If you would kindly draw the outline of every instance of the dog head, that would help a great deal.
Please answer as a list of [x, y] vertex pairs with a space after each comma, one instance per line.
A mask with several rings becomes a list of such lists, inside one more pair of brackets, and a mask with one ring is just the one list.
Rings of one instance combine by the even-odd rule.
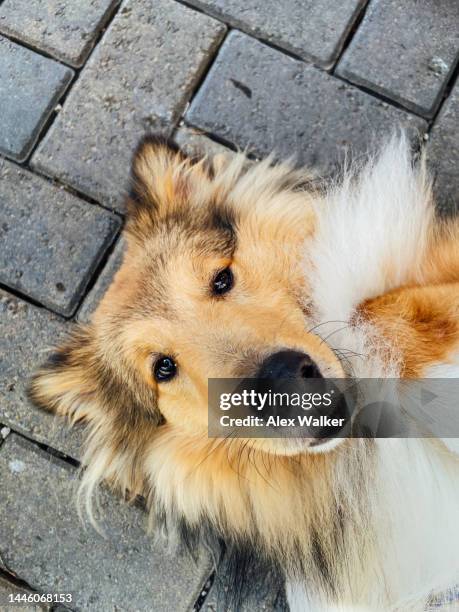
[[123, 263], [90, 324], [78, 327], [34, 377], [29, 390], [34, 403], [76, 421], [85, 419], [101, 436], [116, 456], [140, 456], [162, 426], [180, 434], [207, 437], [207, 382], [209, 378], [254, 377], [269, 366], [275, 376], [342, 376], [342, 367], [334, 352], [305, 326], [306, 287], [303, 272], [302, 245], [315, 226], [310, 191], [304, 189], [305, 176], [286, 164], [273, 166], [270, 160], [250, 165], [242, 154], [197, 160], [187, 157], [174, 145], [162, 139], [148, 137], [141, 142], [133, 158], [132, 181], [125, 234], [127, 247]]

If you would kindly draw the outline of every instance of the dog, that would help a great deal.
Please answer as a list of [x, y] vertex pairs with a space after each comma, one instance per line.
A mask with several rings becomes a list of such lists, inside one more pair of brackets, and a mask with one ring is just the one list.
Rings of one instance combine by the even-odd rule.
[[226, 541], [236, 563], [250, 551], [284, 571], [291, 611], [419, 611], [454, 603], [459, 576], [459, 449], [454, 438], [420, 437], [398, 439], [348, 438], [319, 440], [208, 438], [208, 379], [257, 376], [268, 360], [293, 378], [311, 370], [326, 378], [385, 378], [414, 380], [428, 377], [453, 378], [459, 375], [459, 223], [437, 218], [424, 157], [414, 160], [405, 136], [393, 138], [365, 163], [350, 165], [341, 177], [326, 184], [289, 162], [275, 164], [272, 157], [253, 164], [242, 155], [190, 158], [172, 143], [159, 137], [144, 137], [134, 154], [125, 230], [127, 248], [122, 265], [89, 324], [77, 326], [31, 379], [29, 394], [35, 404], [75, 422], [84, 420], [88, 430], [80, 491], [91, 515], [91, 498], [103, 480], [131, 499], [144, 495], [154, 524], [189, 541], [212, 534]]

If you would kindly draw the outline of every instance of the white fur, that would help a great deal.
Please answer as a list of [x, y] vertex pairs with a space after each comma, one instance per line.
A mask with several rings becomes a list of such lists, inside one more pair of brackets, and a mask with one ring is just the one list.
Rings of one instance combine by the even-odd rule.
[[430, 186], [423, 161], [414, 169], [406, 140], [403, 136], [398, 139], [394, 137], [378, 157], [371, 159], [364, 168], [354, 167], [347, 172], [341, 182], [330, 189], [323, 199], [316, 204], [317, 226], [313, 237], [307, 247], [307, 262], [306, 273], [312, 288], [312, 301], [320, 320], [349, 320], [357, 306], [366, 299], [378, 296], [418, 276], [433, 216], [433, 210]]
[[[312, 316], [309, 322], [332, 347], [344, 351], [350, 362], [353, 375], [360, 377], [398, 377], [399, 363], [396, 353], [389, 361], [382, 354], [383, 341], [370, 326], [355, 320], [356, 308], [363, 301], [420, 278], [420, 268], [433, 218], [433, 210], [430, 186], [423, 161], [413, 168], [406, 139], [392, 139], [380, 155], [372, 160], [362, 169], [351, 169], [340, 183], [334, 186], [317, 205], [317, 230], [306, 246], [306, 277], [310, 287]], [[357, 593], [362, 593], [352, 605], [345, 601], [323, 603], [308, 601], [308, 584], [289, 583], [288, 590], [291, 612], [334, 612], [394, 610], [401, 612], [425, 610], [430, 593], [445, 591], [459, 582], [459, 459], [448, 450], [458, 451], [458, 444], [425, 439], [376, 439], [377, 466], [372, 478], [374, 487], [369, 500], [375, 549], [373, 560], [365, 569], [365, 575], [350, 572]], [[432, 370], [441, 376], [459, 375], [459, 368], [440, 364]], [[369, 592], [355, 586], [370, 583]]]
[[434, 215], [430, 185], [423, 160], [417, 167], [413, 167], [406, 137], [393, 138], [377, 157], [370, 159], [365, 167], [353, 166], [344, 176], [343, 180], [332, 187], [316, 205], [316, 230], [306, 246], [305, 259], [306, 278], [310, 286], [310, 301], [316, 333], [324, 338], [333, 348], [342, 349], [352, 366], [352, 374], [362, 378], [381, 377], [397, 377], [399, 366], [395, 353], [391, 362], [381, 358], [382, 341], [366, 323], [349, 327], [357, 306], [366, 300], [383, 294], [418, 277]]
[[456, 457], [435, 447], [435, 443], [429, 440], [417, 439], [376, 440], [378, 456], [373, 495], [369, 501], [373, 505], [372, 516], [375, 523], [375, 553], [372, 561], [365, 569], [365, 574], [351, 575], [351, 584], [371, 584], [369, 592], [355, 590], [357, 600], [351, 605], [349, 601], [326, 604], [309, 601], [307, 594], [308, 584], [288, 585], [290, 612], [303, 612], [310, 610], [316, 612], [346, 612], [351, 611], [380, 612], [384, 611], [411, 612], [423, 612], [432, 593], [442, 593], [459, 582], [459, 567], [458, 552], [459, 540], [457, 523], [459, 504], [458, 474], [459, 466]]

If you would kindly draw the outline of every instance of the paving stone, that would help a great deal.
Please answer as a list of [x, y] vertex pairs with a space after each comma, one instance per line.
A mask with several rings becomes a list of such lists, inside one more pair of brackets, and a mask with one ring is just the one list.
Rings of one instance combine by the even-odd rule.
[[119, 0], [81, 0], [77, 2], [69, 0], [18, 0], [4, 0], [0, 7], [0, 32], [26, 43], [57, 58], [62, 61], [76, 67], [80, 67], [84, 62], [93, 46], [97, 35], [103, 27]]
[[21, 162], [25, 160], [36, 141], [43, 126], [67, 87], [73, 75], [73, 71], [54, 61], [10, 41], [0, 35], [0, 104], [1, 112], [0, 135], [0, 153]]
[[234, 151], [214, 141], [198, 130], [185, 127], [180, 127], [174, 136], [175, 142], [182, 148], [185, 153], [192, 156], [198, 154], [206, 153], [211, 156], [219, 154], [231, 155]]
[[189, 0], [190, 3], [244, 31], [277, 45], [305, 59], [310, 60], [321, 66], [328, 68], [333, 64], [357, 16], [365, 4], [365, 0], [343, 0], [339, 3], [326, 0], [265, 0], [261, 2], [257, 0]]
[[357, 154], [365, 150], [400, 125], [422, 131], [426, 129], [426, 121], [397, 109], [313, 67], [297, 61], [238, 32], [232, 32], [225, 42], [206, 79], [186, 115], [187, 122], [238, 146], [247, 147], [257, 155], [263, 155], [273, 150], [281, 157], [296, 155], [298, 161], [326, 171], [341, 158], [349, 147]]
[[223, 35], [225, 27], [216, 21], [171, 0], [138, 0], [124, 4], [89, 60], [57, 119], [33, 158], [33, 165], [49, 175], [57, 177], [103, 203], [122, 209], [122, 194], [126, 184], [132, 151], [141, 135], [146, 131], [168, 130], [179, 115]]
[[232, 587], [228, 581], [228, 559], [224, 556], [222, 561], [218, 567], [213, 584], [205, 601], [202, 612], [250, 612], [255, 611], [260, 612], [288, 612], [289, 608], [286, 599], [283, 577], [261, 560], [257, 560], [247, 565], [244, 572], [244, 579], [243, 584], [238, 584], [240, 601], [237, 606], [228, 599], [228, 595]]
[[[81, 458], [82, 429], [77, 426], [70, 430], [64, 419], [45, 412], [31, 405], [26, 398], [25, 389], [28, 380], [35, 369], [44, 362], [50, 349], [64, 337], [71, 324], [41, 308], [33, 306], [5, 292], [0, 290], [0, 423], [58, 450], [76, 459]], [[9, 440], [12, 434], [8, 434], [4, 443]]]
[[77, 481], [76, 470], [13, 435], [0, 447], [0, 477], [3, 488], [0, 504], [2, 516], [15, 516], [15, 521], [0, 521], [0, 539], [5, 560], [8, 566], [35, 588], [58, 593], [72, 592], [74, 600], [71, 607], [81, 610], [128, 610], [157, 612], [190, 610], [210, 570], [209, 558], [202, 553], [196, 565], [188, 557], [170, 554], [162, 542], [153, 543], [153, 539], [145, 533], [143, 512], [137, 507], [128, 505], [102, 489], [100, 493], [101, 525], [106, 537], [99, 535], [92, 526], [82, 524], [78, 518], [75, 500]]
[[440, 212], [459, 212], [459, 177], [458, 173], [459, 153], [459, 80], [444, 105], [432, 129], [427, 149], [429, 161], [436, 175], [434, 189]]
[[442, 97], [443, 91], [458, 59], [459, 39], [458, 21], [459, 13], [459, 0], [440, 2], [433, 0], [372, 0], [362, 22], [338, 66], [337, 73], [353, 82], [374, 90], [427, 117], [433, 116]]
[[5, 160], [0, 160], [0, 237], [2, 245], [0, 252], [0, 282], [30, 297], [53, 310], [66, 316], [73, 315], [87, 285], [106, 249], [113, 240], [120, 225], [118, 217], [99, 207], [82, 201], [63, 189]]
[[118, 241], [105, 266], [91, 290], [86, 297], [81, 307], [78, 312], [77, 316], [78, 322], [86, 323], [90, 320], [91, 316], [96, 309], [100, 301], [111, 283], [116, 272], [120, 267], [122, 262], [125, 246], [125, 242], [122, 236]]

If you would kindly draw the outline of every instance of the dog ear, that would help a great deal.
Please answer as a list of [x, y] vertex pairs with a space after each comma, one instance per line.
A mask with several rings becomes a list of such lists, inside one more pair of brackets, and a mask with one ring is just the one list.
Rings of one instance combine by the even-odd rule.
[[72, 424], [83, 419], [89, 420], [97, 416], [101, 404], [99, 375], [101, 366], [97, 358], [92, 326], [77, 326], [66, 341], [49, 356], [47, 361], [35, 372], [28, 385], [28, 396], [34, 404], [43, 409], [69, 418]]
[[145, 481], [143, 463], [146, 448], [154, 437], [158, 426], [164, 420], [159, 412], [154, 392], [138, 381], [119, 355], [110, 357], [107, 353], [107, 347], [99, 346], [94, 328], [90, 325], [76, 327], [66, 342], [52, 354], [48, 360], [33, 376], [28, 387], [28, 396], [37, 406], [68, 418], [72, 424], [78, 421], [85, 421], [88, 425], [82, 460], [86, 468], [80, 489], [86, 497], [88, 513], [92, 516], [90, 499], [95, 486], [104, 479], [123, 492], [127, 497], [132, 498], [144, 492]]
[[191, 168], [198, 160], [187, 156], [174, 141], [161, 136], [147, 135], [142, 138], [133, 155], [131, 171], [131, 187], [128, 200], [128, 215], [132, 218], [144, 213], [160, 215], [170, 212], [186, 199], [187, 192], [188, 176]]
[[[106, 347], [99, 346], [93, 325], [76, 326], [66, 341], [50, 355], [48, 359], [31, 378], [28, 387], [28, 396], [34, 404], [43, 409], [68, 418], [72, 424], [80, 420], [93, 421], [110, 415], [115, 419], [121, 416], [127, 427], [132, 416], [138, 420], [143, 413], [151, 423], [159, 423], [161, 418], [156, 408], [156, 399], [150, 389], [144, 389], [140, 383], [136, 381], [131, 385], [134, 374], [129, 372], [128, 367], [122, 364], [119, 355], [117, 360], [109, 357]], [[116, 360], [117, 368], [113, 365]]]

